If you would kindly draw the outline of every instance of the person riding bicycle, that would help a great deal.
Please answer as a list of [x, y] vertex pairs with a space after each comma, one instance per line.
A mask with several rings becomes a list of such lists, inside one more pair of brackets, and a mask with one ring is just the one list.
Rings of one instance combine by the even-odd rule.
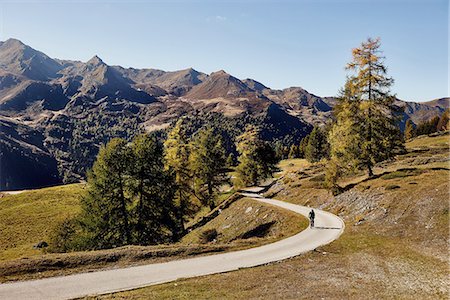
[[311, 209], [310, 213], [309, 211], [309, 216], [311, 228], [315, 227], [314, 226], [315, 213], [313, 209]]

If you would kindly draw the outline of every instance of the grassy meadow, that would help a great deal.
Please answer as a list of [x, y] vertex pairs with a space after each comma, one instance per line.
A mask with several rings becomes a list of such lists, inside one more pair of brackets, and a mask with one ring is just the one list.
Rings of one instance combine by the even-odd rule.
[[0, 261], [41, 254], [43, 252], [38, 249], [33, 249], [33, 245], [41, 241], [48, 241], [50, 233], [60, 222], [77, 214], [80, 208], [79, 203], [84, 184], [72, 184], [71, 185], [59, 186], [28, 191], [14, 195], [2, 194], [0, 201]]

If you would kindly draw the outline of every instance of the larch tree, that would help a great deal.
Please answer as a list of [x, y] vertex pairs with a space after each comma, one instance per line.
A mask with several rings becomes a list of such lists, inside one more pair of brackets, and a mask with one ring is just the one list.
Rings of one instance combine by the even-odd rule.
[[[384, 63], [384, 58], [380, 49], [380, 39], [369, 38], [358, 48], [353, 49], [352, 54], [353, 58], [351, 62], [347, 64], [346, 68], [350, 73], [339, 98], [339, 103], [334, 111], [335, 121], [329, 135], [329, 140], [331, 147], [331, 158], [336, 171], [340, 168], [349, 169], [366, 169], [369, 177], [373, 176], [373, 168], [376, 163], [392, 157], [404, 149], [402, 136], [398, 125], [397, 112], [394, 103], [395, 98], [390, 92], [390, 88], [394, 82], [392, 78], [387, 76], [387, 68]], [[329, 179], [335, 177], [330, 175]]]
[[194, 193], [203, 205], [209, 206], [211, 210], [215, 207], [216, 196], [220, 186], [227, 180], [226, 167], [227, 158], [222, 139], [221, 134], [210, 128], [203, 128], [197, 132], [192, 141], [190, 147], [191, 150], [189, 160], [190, 168], [194, 181]]
[[408, 140], [414, 137], [415, 135], [415, 129], [413, 124], [411, 120], [409, 119], [406, 121], [404, 134], [405, 140]]
[[275, 171], [278, 160], [275, 152], [269, 144], [260, 139], [260, 134], [259, 129], [251, 125], [242, 135], [237, 138], [237, 149], [240, 155], [238, 159], [239, 163], [236, 168], [238, 185], [246, 186], [253, 185], [257, 185], [260, 181], [269, 177]]
[[134, 207], [133, 211], [134, 221], [134, 238], [135, 244], [146, 245], [178, 240], [181, 234], [182, 229], [177, 221], [177, 208], [174, 202], [174, 197], [176, 190], [173, 175], [169, 171], [164, 169], [163, 150], [162, 145], [155, 136], [144, 135], [140, 135], [134, 138], [130, 146], [133, 158], [132, 164], [130, 170], [131, 181], [129, 192], [134, 201]]
[[172, 130], [169, 132], [168, 137], [164, 144], [166, 168], [174, 173], [177, 190], [175, 197], [179, 208], [179, 213], [178, 217], [184, 231], [184, 223], [187, 217], [193, 213], [193, 206], [191, 201], [192, 189], [192, 178], [190, 170], [189, 161], [190, 151], [189, 138], [186, 125], [187, 119], [181, 117], [177, 122]]
[[440, 131], [450, 130], [450, 110], [448, 109], [446, 109], [443, 113], [439, 121], [437, 126], [437, 130]]
[[117, 138], [111, 140], [108, 144], [100, 149], [97, 159], [92, 169], [88, 174], [88, 188], [87, 195], [82, 199], [81, 204], [82, 212], [80, 217], [80, 221], [85, 237], [83, 238], [88, 248], [106, 248], [119, 246], [130, 244], [132, 240], [131, 218], [129, 213], [130, 199], [126, 194], [128, 182], [128, 173], [131, 160], [131, 154], [126, 141], [122, 139]]
[[305, 158], [310, 162], [318, 162], [323, 158], [327, 157], [328, 147], [327, 142], [327, 138], [324, 132], [317, 126], [315, 126], [309, 135], [307, 143], [305, 149]]

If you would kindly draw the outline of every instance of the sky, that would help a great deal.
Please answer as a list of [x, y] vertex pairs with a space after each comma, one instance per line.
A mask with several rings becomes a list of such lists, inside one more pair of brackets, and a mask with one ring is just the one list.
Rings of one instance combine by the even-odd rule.
[[335, 96], [344, 83], [346, 77], [345, 64], [351, 60], [351, 50], [369, 37], [380, 37], [389, 74], [396, 81], [391, 91], [401, 99], [411, 101], [426, 101], [450, 95], [449, 80], [449, 0], [295, 0], [187, 1], [113, 1], [72, 1], [66, 0], [42, 1], [0, 0], [0, 40], [15, 38], [53, 58], [87, 61], [96, 54], [107, 64], [138, 68], [156, 68], [169, 71], [192, 67], [198, 71], [209, 73], [222, 69], [240, 79], [253, 78], [271, 88], [281, 89], [293, 86], [299, 86], [318, 96]]

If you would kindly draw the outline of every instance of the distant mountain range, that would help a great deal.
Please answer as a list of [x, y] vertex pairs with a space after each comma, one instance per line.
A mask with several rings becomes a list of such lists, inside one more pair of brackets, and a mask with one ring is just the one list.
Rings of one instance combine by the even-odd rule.
[[[242, 132], [246, 124], [253, 123], [261, 126], [263, 137], [268, 140], [285, 144], [298, 143], [311, 129], [313, 125], [320, 125], [329, 120], [335, 101], [334, 97], [319, 97], [299, 87], [293, 87], [281, 90], [274, 90], [253, 79], [240, 80], [222, 70], [208, 74], [191, 69], [170, 72], [154, 69], [138, 69], [107, 65], [96, 55], [87, 62], [53, 59], [15, 39], [10, 39], [0, 43], [0, 190], [28, 188], [78, 180], [83, 178], [86, 170], [92, 165], [100, 145], [115, 137], [130, 138], [138, 132], [164, 130], [184, 115], [191, 116], [193, 126], [200, 126], [205, 123], [218, 123], [231, 138]], [[422, 103], [397, 101], [397, 105], [404, 108], [403, 123], [410, 118], [415, 124], [442, 113], [449, 105], [449, 97]], [[229, 147], [234, 148], [230, 141]]]

